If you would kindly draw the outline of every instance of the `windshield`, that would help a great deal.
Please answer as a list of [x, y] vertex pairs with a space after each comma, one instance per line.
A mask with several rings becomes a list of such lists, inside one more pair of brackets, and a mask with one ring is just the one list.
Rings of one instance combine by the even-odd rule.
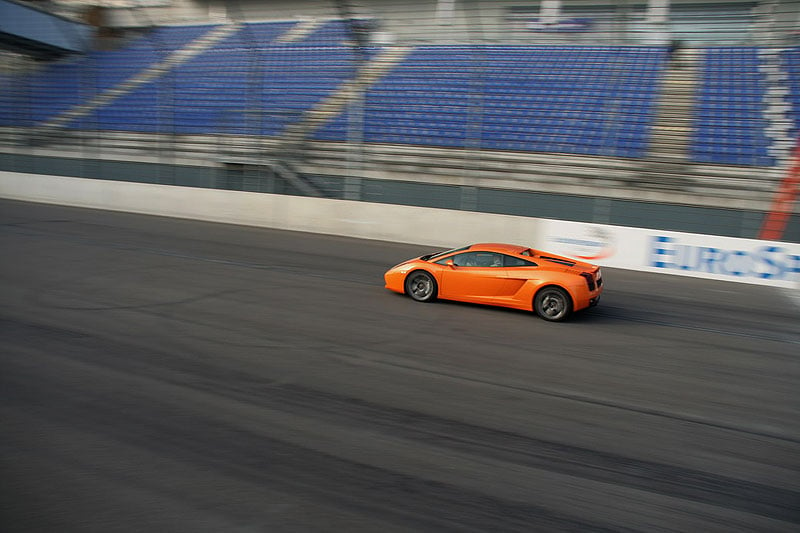
[[430, 261], [443, 256], [468, 249], [471, 245], [463, 247], [440, 252], [433, 254], [425, 255], [420, 258], [425, 261]]

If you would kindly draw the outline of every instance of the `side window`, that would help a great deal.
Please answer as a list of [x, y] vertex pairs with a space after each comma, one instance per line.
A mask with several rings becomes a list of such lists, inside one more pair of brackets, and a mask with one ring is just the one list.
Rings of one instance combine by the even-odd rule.
[[519, 258], [493, 252], [466, 252], [454, 255], [434, 262], [443, 265], [452, 260], [455, 266], [464, 267], [536, 267], [536, 263]]
[[491, 252], [476, 252], [477, 256], [477, 266], [482, 267], [503, 267], [503, 261], [502, 254], [495, 253]]
[[456, 266], [469, 267], [499, 267], [503, 266], [502, 255], [494, 252], [466, 252], [464, 253], [455, 255], [451, 258]]
[[476, 252], [467, 252], [465, 253], [459, 254], [454, 257], [454, 264], [457, 266], [468, 267], [472, 267], [477, 266]]
[[537, 266], [535, 263], [516, 257], [505, 255], [503, 257], [505, 267], [532, 267]]

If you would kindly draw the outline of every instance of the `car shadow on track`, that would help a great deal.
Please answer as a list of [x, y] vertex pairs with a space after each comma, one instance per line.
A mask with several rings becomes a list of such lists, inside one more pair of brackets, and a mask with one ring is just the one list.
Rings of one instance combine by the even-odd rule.
[[[525, 317], [545, 323], [549, 322], [537, 316], [535, 312], [499, 306], [485, 304], [438, 299], [427, 303], [414, 302], [411, 298], [406, 295], [387, 291], [387, 296], [404, 300], [414, 306], [440, 307], [456, 309], [482, 309], [489, 313], [504, 313], [510, 316]], [[571, 324], [594, 323], [610, 323], [623, 317], [614, 312], [603, 312], [601, 308], [602, 304], [598, 306], [581, 310], [574, 313], [567, 319], [561, 322], [552, 322], [552, 324]]]

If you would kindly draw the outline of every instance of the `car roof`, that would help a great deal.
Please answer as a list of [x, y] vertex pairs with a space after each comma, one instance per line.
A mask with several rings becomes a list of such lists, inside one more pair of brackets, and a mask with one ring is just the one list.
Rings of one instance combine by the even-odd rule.
[[469, 251], [490, 251], [518, 255], [525, 251], [531, 249], [528, 247], [517, 245], [501, 243], [477, 243], [479, 244], [474, 244], [469, 247]]

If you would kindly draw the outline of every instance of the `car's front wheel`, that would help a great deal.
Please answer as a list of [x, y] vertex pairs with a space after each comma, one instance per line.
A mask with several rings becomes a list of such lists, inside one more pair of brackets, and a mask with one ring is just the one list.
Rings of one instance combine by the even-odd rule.
[[437, 294], [437, 285], [435, 280], [432, 275], [425, 271], [417, 270], [408, 275], [405, 281], [405, 292], [413, 299], [420, 302], [429, 302], [435, 299]]
[[563, 321], [572, 313], [572, 302], [568, 293], [559, 287], [545, 287], [538, 292], [534, 299], [534, 309], [537, 314], [544, 319], [550, 321]]

